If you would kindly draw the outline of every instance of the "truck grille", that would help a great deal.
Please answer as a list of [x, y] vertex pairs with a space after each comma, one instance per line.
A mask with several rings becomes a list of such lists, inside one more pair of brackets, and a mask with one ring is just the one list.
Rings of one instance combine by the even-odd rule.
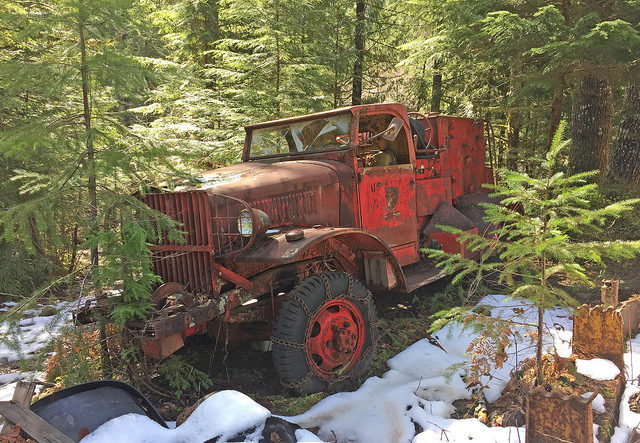
[[242, 237], [238, 231], [237, 220], [241, 210], [251, 208], [245, 201], [222, 195], [209, 195], [202, 191], [185, 191], [183, 192], [146, 194], [142, 201], [151, 208], [163, 213], [182, 224], [182, 229], [186, 234], [184, 244], [169, 240], [165, 232], [161, 244], [149, 247], [153, 252], [152, 260], [154, 273], [162, 278], [163, 282], [176, 282], [184, 284], [186, 291], [205, 294], [214, 294], [213, 259], [219, 258], [237, 253], [249, 247], [254, 237]]
[[153, 253], [152, 261], [153, 272], [161, 277], [164, 282], [179, 282], [190, 292], [209, 294], [213, 292], [211, 265], [211, 245], [210, 208], [207, 195], [203, 192], [161, 193], [146, 194], [143, 200], [149, 207], [165, 214], [183, 225], [182, 230], [186, 232], [184, 244], [169, 240], [164, 232], [161, 245], [151, 246]]

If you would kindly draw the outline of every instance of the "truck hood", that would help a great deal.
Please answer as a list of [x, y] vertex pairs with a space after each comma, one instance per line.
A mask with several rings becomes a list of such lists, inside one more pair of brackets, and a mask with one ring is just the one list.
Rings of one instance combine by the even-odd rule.
[[196, 188], [209, 193], [227, 195], [251, 202], [283, 194], [292, 194], [330, 186], [339, 182], [339, 175], [350, 174], [351, 171], [349, 167], [339, 162], [328, 160], [301, 160], [272, 163], [246, 162], [205, 172], [198, 176], [203, 183]]

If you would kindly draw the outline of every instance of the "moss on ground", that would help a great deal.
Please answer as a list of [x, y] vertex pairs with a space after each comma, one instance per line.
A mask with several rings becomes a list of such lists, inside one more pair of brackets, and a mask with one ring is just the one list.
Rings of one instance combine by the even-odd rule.
[[306, 411], [330, 394], [322, 392], [320, 393], [297, 397], [285, 394], [275, 394], [266, 396], [266, 398], [272, 406], [272, 411], [273, 413], [285, 416], [291, 416], [298, 415]]
[[429, 328], [431, 323], [428, 317], [407, 317], [403, 318], [380, 319], [380, 335], [378, 347], [378, 351], [365, 378], [373, 376], [381, 376], [388, 370], [387, 361], [412, 344], [426, 337]]

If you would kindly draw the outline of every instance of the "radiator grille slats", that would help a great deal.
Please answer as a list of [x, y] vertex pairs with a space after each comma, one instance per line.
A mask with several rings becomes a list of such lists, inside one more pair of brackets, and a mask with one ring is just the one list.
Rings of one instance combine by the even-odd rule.
[[169, 240], [166, 232], [163, 232], [161, 245], [153, 246], [153, 272], [161, 277], [164, 282], [177, 282], [183, 284], [188, 292], [207, 294], [213, 293], [211, 270], [211, 260], [212, 246], [210, 242], [211, 212], [209, 198], [206, 193], [199, 191], [190, 191], [177, 193], [160, 193], [148, 194], [142, 199], [148, 206], [165, 214], [183, 225], [181, 229], [186, 232], [184, 244]]
[[166, 232], [162, 233], [161, 244], [150, 247], [153, 251], [152, 266], [153, 272], [161, 277], [164, 282], [177, 282], [183, 284], [186, 290], [193, 293], [214, 294], [213, 261], [215, 257], [221, 257], [246, 249], [254, 238], [240, 235], [237, 225], [238, 216], [243, 209], [251, 209], [247, 203], [236, 198], [220, 195], [209, 195], [202, 191], [186, 191], [171, 193], [154, 193], [144, 196], [143, 201], [150, 207], [163, 213], [182, 224], [182, 230], [186, 232], [184, 244], [169, 240]]

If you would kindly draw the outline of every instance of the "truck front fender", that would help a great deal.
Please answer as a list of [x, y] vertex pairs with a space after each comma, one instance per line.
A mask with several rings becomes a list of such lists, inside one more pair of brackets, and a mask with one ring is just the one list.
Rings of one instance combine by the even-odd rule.
[[[309, 228], [299, 229], [305, 235], [298, 240], [292, 241], [287, 240], [285, 233], [280, 233], [269, 237], [256, 244], [236, 257], [237, 262], [270, 264], [276, 266], [292, 263], [310, 258], [318, 254], [318, 250], [323, 246], [329, 244], [333, 240], [340, 243], [356, 254], [359, 261], [363, 261], [363, 253], [381, 253], [386, 260], [396, 279], [396, 288], [405, 289], [405, 279], [403, 271], [394, 254], [386, 244], [378, 237], [362, 229], [344, 227], [330, 228]], [[360, 271], [364, 273], [363, 262], [357, 264]]]

